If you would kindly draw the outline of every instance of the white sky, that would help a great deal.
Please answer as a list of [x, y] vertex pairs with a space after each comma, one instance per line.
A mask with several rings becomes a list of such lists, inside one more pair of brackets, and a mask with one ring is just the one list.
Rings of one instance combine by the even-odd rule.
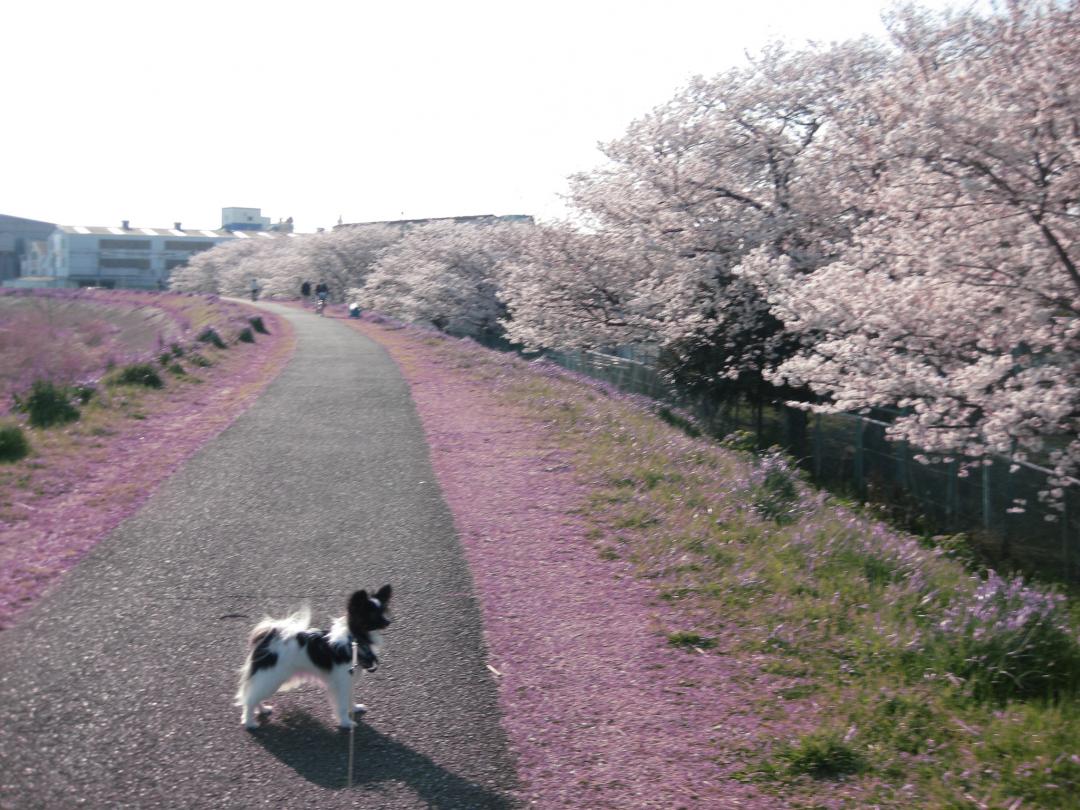
[[[487, 213], [558, 216], [567, 175], [599, 163], [596, 143], [619, 137], [630, 121], [668, 99], [695, 74], [713, 75], [737, 63], [771, 39], [835, 41], [865, 33], [884, 35], [879, 17], [888, 0], [589, 0], [516, 3], [511, 0], [395, 0], [201, 2], [178, 0], [63, 2], [5, 2], [0, 12], [3, 117], [0, 121], [0, 213], [67, 224], [114, 225], [127, 218], [134, 227], [219, 227], [222, 206], [258, 207], [274, 221], [291, 215], [301, 232], [345, 222]], [[922, 0], [925, 7], [956, 5], [955, 0]]]

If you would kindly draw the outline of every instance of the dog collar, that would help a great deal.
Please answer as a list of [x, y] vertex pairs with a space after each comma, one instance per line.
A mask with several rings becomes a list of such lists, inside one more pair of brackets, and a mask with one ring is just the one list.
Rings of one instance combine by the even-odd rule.
[[350, 675], [354, 674], [359, 665], [357, 658], [357, 649], [360, 648], [366, 651], [367, 655], [371, 658], [377, 667], [378, 661], [378, 657], [373, 648], [373, 643], [369, 640], [361, 640], [356, 638], [350, 634], [351, 641], [350, 646], [353, 652], [352, 659], [352, 665], [349, 671]]

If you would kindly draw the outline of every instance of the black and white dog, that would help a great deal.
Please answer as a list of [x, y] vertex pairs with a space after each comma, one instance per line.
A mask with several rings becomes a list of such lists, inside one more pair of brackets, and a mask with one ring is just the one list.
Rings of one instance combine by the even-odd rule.
[[289, 689], [305, 681], [313, 681], [323, 685], [329, 692], [340, 728], [352, 728], [355, 724], [350, 715], [367, 711], [362, 704], [352, 705], [353, 642], [357, 647], [357, 661], [365, 669], [372, 672], [377, 668], [380, 633], [390, 622], [387, 606], [391, 596], [391, 587], [388, 583], [371, 596], [364, 590], [355, 591], [349, 599], [346, 615], [334, 620], [329, 631], [309, 627], [310, 610], [304, 609], [285, 619], [265, 619], [254, 628], [250, 637], [250, 652], [242, 670], [235, 705], [242, 707], [242, 722], [249, 730], [257, 727], [259, 718], [270, 714], [273, 709], [262, 702], [278, 691]]

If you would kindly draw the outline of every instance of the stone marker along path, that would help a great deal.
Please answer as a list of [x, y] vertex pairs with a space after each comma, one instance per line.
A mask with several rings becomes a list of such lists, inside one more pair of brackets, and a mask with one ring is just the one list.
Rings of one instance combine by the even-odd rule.
[[[272, 807], [499, 808], [513, 806], [514, 770], [501, 729], [493, 676], [486, 668], [478, 608], [449, 512], [435, 482], [424, 437], [405, 383], [383, 349], [334, 320], [270, 304], [295, 325], [298, 342], [294, 358], [247, 413], [199, 452], [0, 638], [0, 807]], [[339, 614], [350, 590], [393, 582], [395, 618], [380, 671], [357, 678], [357, 697], [372, 709], [355, 736], [354, 788], [344, 789], [348, 735], [337, 731], [322, 692], [309, 686], [277, 697], [274, 720], [254, 734], [243, 731], [231, 702], [247, 630], [266, 613], [279, 616], [307, 601], [320, 622]]]

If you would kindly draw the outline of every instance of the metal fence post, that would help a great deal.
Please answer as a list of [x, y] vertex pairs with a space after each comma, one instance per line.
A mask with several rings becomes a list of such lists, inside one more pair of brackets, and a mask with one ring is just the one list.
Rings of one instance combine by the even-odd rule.
[[[1000, 544], [1000, 553], [1003, 558], [1008, 558], [1010, 551], [1011, 514], [1006, 510], [1005, 514], [1001, 521]], [[1001, 488], [1002, 495], [1001, 502], [1006, 505], [1011, 504], [1011, 496], [1013, 489], [1011, 485], [1013, 472], [1010, 470], [1002, 478], [1003, 484]]]
[[908, 478], [907, 469], [909, 452], [907, 442], [900, 440], [896, 440], [893, 444], [895, 451], [895, 461], [896, 459], [895, 472], [896, 482], [899, 488], [908, 492]]
[[821, 480], [823, 455], [823, 442], [821, 426], [821, 413], [815, 413], [813, 448], [813, 462], [815, 478], [819, 481]]
[[1070, 493], [1067, 491], [1063, 493], [1062, 504], [1062, 511], [1060, 517], [1062, 528], [1061, 538], [1062, 540], [1062, 567], [1067, 578], [1071, 576], [1071, 562], [1069, 550], [1069, 514], [1068, 503]]
[[856, 490], [860, 498], [864, 497], [865, 493], [864, 468], [864, 423], [861, 418], [855, 417], [855, 444], [854, 473]]
[[958, 465], [955, 460], [950, 462], [947, 469], [946, 510], [946, 525], [950, 530], [955, 527], [958, 510]]

